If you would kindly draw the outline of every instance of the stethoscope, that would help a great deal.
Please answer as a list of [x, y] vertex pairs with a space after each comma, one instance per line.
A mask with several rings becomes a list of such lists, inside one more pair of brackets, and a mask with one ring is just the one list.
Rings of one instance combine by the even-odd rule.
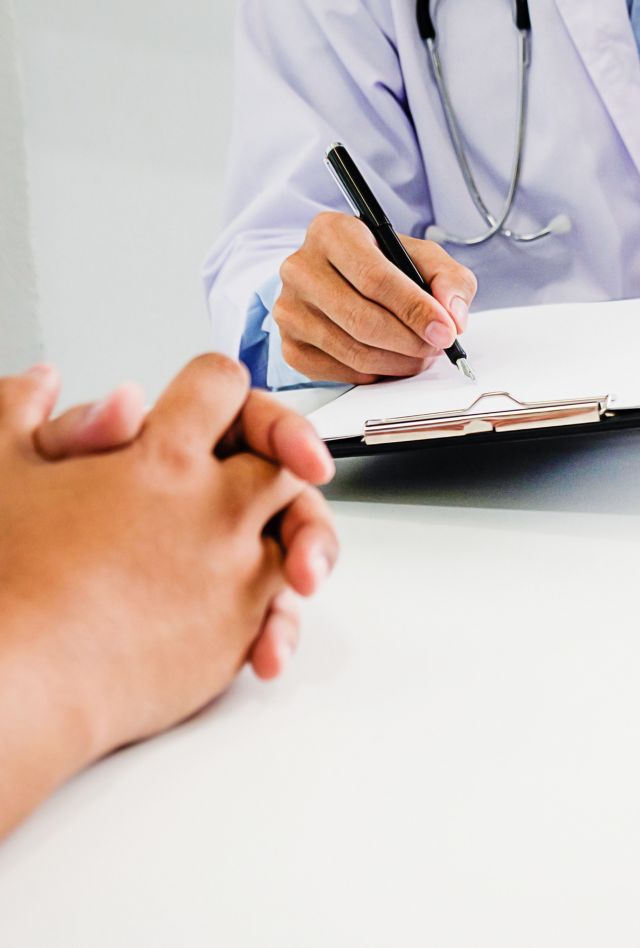
[[458, 120], [453, 106], [444, 74], [438, 48], [437, 36], [431, 12], [431, 0], [417, 0], [417, 17], [420, 36], [425, 43], [451, 142], [468, 192], [476, 208], [488, 226], [488, 230], [476, 236], [467, 238], [449, 233], [443, 228], [435, 224], [427, 228], [426, 237], [439, 243], [449, 243], [460, 246], [473, 246], [483, 244], [498, 234], [519, 243], [531, 243], [554, 234], [567, 234], [571, 229], [571, 219], [565, 214], [559, 214], [538, 231], [524, 234], [518, 233], [506, 225], [515, 203], [520, 181], [527, 126], [528, 82], [531, 57], [531, 24], [528, 0], [515, 0], [515, 24], [518, 34], [518, 99], [516, 125], [516, 143], [509, 185], [503, 209], [497, 217], [491, 212], [481, 195], [471, 167]]

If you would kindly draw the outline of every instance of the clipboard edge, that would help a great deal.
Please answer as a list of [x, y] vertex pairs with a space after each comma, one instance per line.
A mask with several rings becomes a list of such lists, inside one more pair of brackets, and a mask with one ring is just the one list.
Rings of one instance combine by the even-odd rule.
[[[591, 396], [578, 398], [525, 402], [504, 391], [482, 393], [467, 408], [433, 413], [367, 421], [364, 426], [363, 439], [366, 445], [411, 442], [466, 437], [482, 433], [568, 426], [574, 424], [582, 425], [598, 422], [609, 409], [610, 396]], [[482, 412], [474, 411], [477, 406], [493, 399], [507, 400], [517, 407]]]
[[367, 445], [361, 435], [342, 438], [325, 439], [325, 443], [334, 459], [364, 458], [412, 452], [425, 455], [434, 450], [456, 451], [467, 450], [473, 451], [476, 447], [524, 444], [537, 441], [571, 441], [578, 437], [584, 438], [609, 434], [613, 435], [632, 429], [640, 429], [640, 407], [607, 412], [596, 425], [572, 425], [497, 433], [494, 431], [469, 435], [464, 438], [448, 438]]

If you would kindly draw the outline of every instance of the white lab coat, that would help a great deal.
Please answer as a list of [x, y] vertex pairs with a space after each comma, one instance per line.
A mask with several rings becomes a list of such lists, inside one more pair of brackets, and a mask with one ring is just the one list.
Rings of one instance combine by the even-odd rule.
[[[207, 260], [206, 278], [215, 342], [219, 349], [237, 356], [249, 306], [265, 280], [276, 275], [283, 259], [298, 246], [313, 215], [326, 208], [347, 210], [323, 165], [323, 152], [334, 139], [347, 143], [398, 230], [420, 237], [433, 221], [454, 233], [473, 235], [485, 228], [467, 193], [452, 148], [425, 51], [417, 31], [414, 0], [241, 0], [238, 19], [235, 128], [232, 142], [224, 230]], [[476, 248], [446, 248], [475, 271], [479, 281], [476, 309], [541, 302], [640, 297], [640, 62], [624, 0], [530, 0], [532, 25], [529, 122], [520, 190], [509, 224], [519, 231], [536, 230], [560, 212], [571, 216], [573, 231], [528, 246], [497, 238]], [[439, 0], [436, 19], [443, 65], [483, 198], [495, 213], [503, 206], [513, 157], [517, 90], [516, 36], [510, 0]]]

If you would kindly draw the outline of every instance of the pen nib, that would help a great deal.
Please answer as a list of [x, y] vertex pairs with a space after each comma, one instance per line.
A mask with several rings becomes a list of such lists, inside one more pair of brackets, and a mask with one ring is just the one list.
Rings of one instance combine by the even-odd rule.
[[463, 375], [468, 379], [473, 382], [477, 381], [476, 377], [469, 364], [468, 360], [466, 358], [462, 358], [457, 361], [456, 365]]

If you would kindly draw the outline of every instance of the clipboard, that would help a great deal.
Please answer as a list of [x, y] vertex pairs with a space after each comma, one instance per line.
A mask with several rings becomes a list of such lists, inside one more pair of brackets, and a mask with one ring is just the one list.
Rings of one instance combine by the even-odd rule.
[[403, 450], [520, 441], [589, 435], [640, 427], [640, 354], [640, 303], [638, 299], [602, 303], [560, 304], [489, 311], [474, 316], [464, 341], [479, 382], [474, 386], [461, 379], [444, 360], [417, 377], [354, 387], [308, 417], [335, 458], [364, 456]]
[[[619, 410], [612, 407], [609, 395], [554, 401], [523, 402], [508, 392], [488, 392], [477, 397], [466, 409], [366, 421], [360, 437], [325, 440], [334, 458], [375, 455], [399, 450], [433, 448], [456, 444], [500, 443], [547, 438], [567, 437], [640, 426], [640, 408]], [[511, 407], [493, 408], [492, 403], [498, 400], [511, 402]]]

